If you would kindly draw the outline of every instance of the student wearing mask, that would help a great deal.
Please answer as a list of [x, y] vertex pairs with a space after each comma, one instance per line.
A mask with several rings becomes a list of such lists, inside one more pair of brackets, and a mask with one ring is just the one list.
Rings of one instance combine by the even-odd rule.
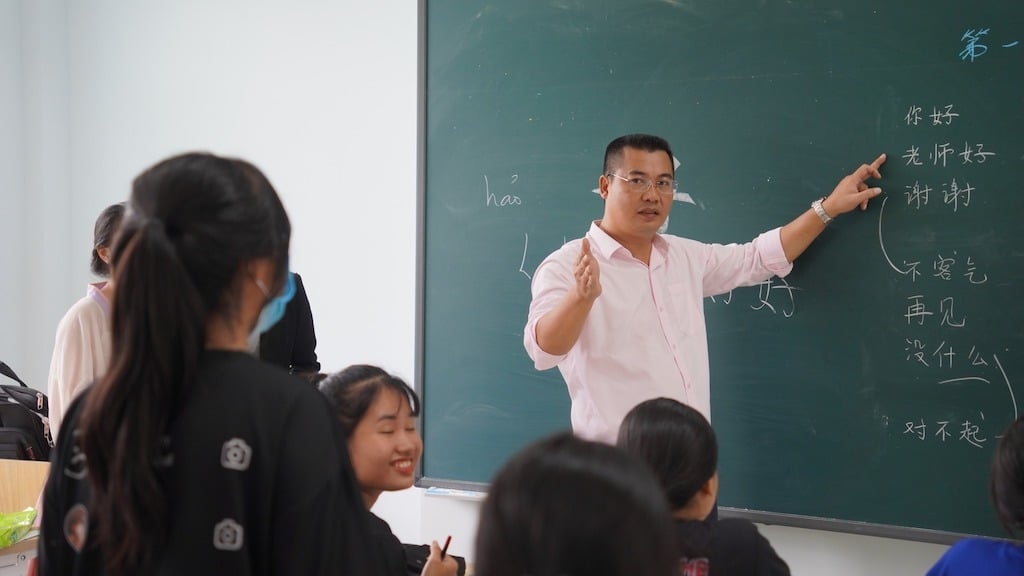
[[290, 223], [275, 190], [257, 167], [240, 160], [190, 152], [160, 162], [136, 177], [122, 228], [115, 244], [113, 268], [117, 285], [112, 311], [112, 353], [109, 371], [70, 406], [45, 488], [39, 559], [41, 575], [130, 574], [374, 574], [366, 556], [366, 518], [338, 426], [322, 396], [305, 386], [297, 386], [287, 372], [254, 359], [246, 350], [250, 333], [268, 330], [279, 318], [295, 288], [288, 270]]
[[319, 372], [321, 366], [316, 355], [316, 340], [313, 316], [302, 278], [298, 273], [292, 273], [295, 284], [295, 295], [286, 305], [284, 314], [280, 321], [267, 331], [257, 337], [251, 346], [260, 359], [283, 368], [311, 382]]

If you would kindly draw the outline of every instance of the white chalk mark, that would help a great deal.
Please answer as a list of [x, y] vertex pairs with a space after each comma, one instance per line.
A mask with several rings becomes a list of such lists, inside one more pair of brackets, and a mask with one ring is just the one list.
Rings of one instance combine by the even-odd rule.
[[879, 213], [878, 236], [880, 247], [883, 254], [888, 263], [894, 270], [903, 275], [908, 274], [911, 270], [909, 269], [905, 271], [899, 269], [892, 261], [886, 251], [883, 240], [882, 229], [882, 223], [885, 204], [889, 196], [886, 196], [882, 201]]
[[1014, 409], [1014, 420], [1018, 419], [1018, 408], [1013, 390], [1009, 380], [997, 356], [993, 353], [993, 357], [1006, 383], [1013, 403]]
[[525, 262], [528, 246], [528, 233], [524, 233], [525, 241], [524, 246], [524, 250], [519, 271], [524, 274], [527, 278], [532, 280], [532, 276], [524, 270]]
[[956, 378], [944, 380], [937, 382], [940, 384], [944, 384], [957, 383], [967, 381], [980, 381], [986, 383], [990, 383], [990, 380], [982, 377], [959, 377], [961, 378]]

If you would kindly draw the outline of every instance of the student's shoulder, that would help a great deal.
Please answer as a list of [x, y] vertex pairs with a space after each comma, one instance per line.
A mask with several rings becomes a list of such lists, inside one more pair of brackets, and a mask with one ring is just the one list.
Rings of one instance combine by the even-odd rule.
[[[973, 566], [984, 565], [996, 559], [1002, 559], [1015, 562], [1017, 568], [1024, 572], [1024, 545], [1007, 541], [978, 538], [969, 538], [955, 542], [947, 551], [937, 565], [956, 566]], [[940, 571], [929, 573], [940, 574], [947, 573]]]
[[280, 401], [305, 398], [315, 398], [321, 396], [314, 387], [300, 377], [290, 374], [281, 367], [262, 361], [245, 352], [212, 350], [207, 352], [203, 360], [202, 373], [203, 378], [230, 393], [239, 392], [251, 397], [258, 396], [264, 399], [271, 398]]
[[101, 325], [107, 322], [107, 318], [106, 313], [100, 305], [94, 299], [87, 296], [80, 299], [73, 304], [66, 312], [60, 321], [58, 327], [58, 331], [67, 330], [74, 326]]
[[760, 533], [756, 525], [749, 520], [737, 518], [723, 518], [714, 523], [712, 529], [717, 548], [732, 550], [754, 551], [763, 548], [767, 541]]
[[715, 561], [731, 568], [728, 573], [788, 576], [790, 572], [788, 565], [781, 559], [768, 540], [760, 532], [755, 524], [748, 520], [736, 518], [726, 518], [715, 523], [714, 550]]
[[715, 532], [724, 534], [747, 535], [759, 534], [757, 527], [754, 523], [748, 520], [740, 518], [722, 518], [713, 524]]

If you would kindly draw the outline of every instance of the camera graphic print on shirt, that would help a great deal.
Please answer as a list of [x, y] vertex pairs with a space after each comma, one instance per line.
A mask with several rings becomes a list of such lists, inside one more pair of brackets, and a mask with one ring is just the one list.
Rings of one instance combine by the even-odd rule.
[[[213, 545], [215, 549], [226, 551], [238, 551], [244, 546], [244, 527], [233, 518], [225, 518], [215, 525], [213, 533]], [[252, 457], [252, 448], [241, 438], [232, 438], [223, 444], [221, 452], [221, 464], [224, 469], [241, 472], [248, 470]]]
[[239, 471], [244, 471], [248, 469], [252, 453], [252, 449], [244, 440], [237, 438], [232, 438], [223, 444], [221, 456], [221, 464], [225, 469]]

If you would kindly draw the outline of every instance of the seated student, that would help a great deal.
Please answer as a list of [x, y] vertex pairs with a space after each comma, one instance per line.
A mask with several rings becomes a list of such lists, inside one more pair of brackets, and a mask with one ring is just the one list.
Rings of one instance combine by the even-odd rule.
[[246, 350], [248, 334], [265, 330], [278, 320], [293, 290], [287, 266], [291, 228], [282, 203], [268, 180], [255, 166], [241, 160], [194, 153], [168, 158], [135, 178], [130, 202], [112, 253], [117, 287], [112, 304], [112, 356], [106, 376], [80, 394], [68, 409], [45, 488], [39, 552], [41, 575], [128, 574], [368, 574], [374, 560], [363, 552], [369, 546], [366, 517], [339, 428], [326, 402], [317, 392], [299, 384], [283, 370], [254, 359]]
[[706, 574], [714, 576], [737, 575], [789, 575], [789, 568], [751, 522], [741, 519], [714, 520], [708, 517], [716, 502], [718, 487], [717, 461], [718, 451], [715, 434], [705, 417], [695, 409], [672, 399], [659, 398], [642, 402], [626, 414], [618, 435], [618, 446], [648, 463], [661, 482], [676, 522], [676, 543], [683, 562], [681, 572], [684, 576]]
[[655, 478], [643, 464], [614, 447], [577, 438], [566, 432], [536, 442], [511, 458], [494, 478], [481, 511], [477, 537], [475, 573], [488, 576], [666, 576], [678, 574], [678, 558], [672, 543], [672, 526], [666, 503]]
[[963, 539], [952, 545], [928, 572], [926, 576], [967, 576], [983, 574], [987, 576], [1018, 576], [1024, 573], [1024, 544], [1020, 541], [1024, 533], [1024, 415], [1008, 426], [998, 444], [992, 462], [990, 472], [990, 494], [999, 519], [1009, 536], [1017, 541], [998, 541], [979, 538]]
[[[319, 388], [334, 408], [343, 429], [356, 477], [367, 509], [372, 507], [382, 492], [407, 489], [413, 485], [415, 469], [422, 452], [422, 442], [416, 427], [420, 406], [418, 396], [404, 381], [375, 366], [352, 365], [319, 381]], [[406, 553], [415, 551], [415, 547], [403, 545], [394, 535], [386, 522], [370, 512], [370, 531], [387, 566], [387, 575], [406, 576], [416, 560]], [[434, 541], [422, 570], [424, 576], [453, 576], [464, 573], [466, 564], [449, 555], [442, 559], [439, 545]]]

